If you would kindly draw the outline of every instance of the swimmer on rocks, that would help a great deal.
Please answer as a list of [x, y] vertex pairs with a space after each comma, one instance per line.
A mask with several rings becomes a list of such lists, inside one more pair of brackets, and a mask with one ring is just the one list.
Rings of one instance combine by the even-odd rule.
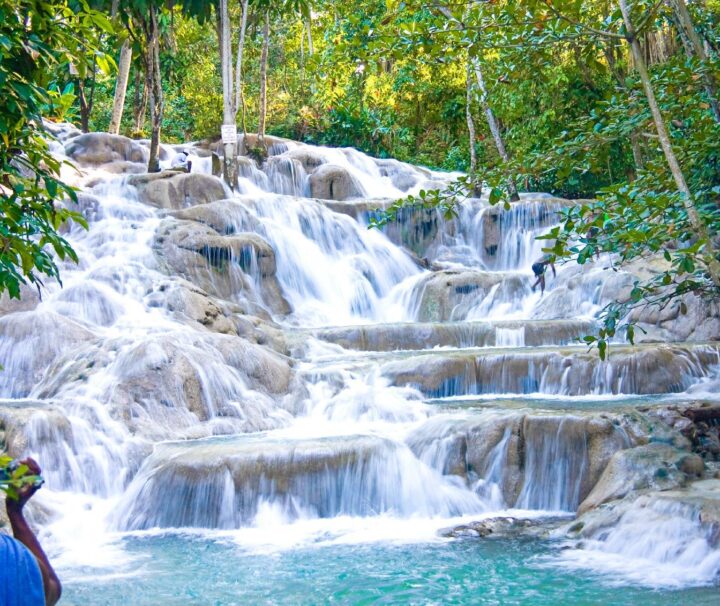
[[548, 265], [551, 267], [554, 277], [556, 277], [556, 272], [554, 264], [554, 259], [553, 255], [545, 254], [532, 265], [533, 272], [537, 279], [531, 288], [533, 292], [534, 292], [539, 283], [541, 290], [541, 294], [544, 294], [545, 286], [545, 272]]
[[191, 171], [192, 162], [189, 159], [189, 155], [187, 151], [183, 149], [172, 159], [170, 166], [171, 170], [178, 170], [190, 173]]

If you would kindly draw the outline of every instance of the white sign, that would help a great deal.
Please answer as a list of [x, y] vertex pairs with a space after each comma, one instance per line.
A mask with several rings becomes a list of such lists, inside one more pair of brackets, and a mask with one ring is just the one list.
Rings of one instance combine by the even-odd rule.
[[223, 144], [236, 144], [238, 140], [237, 131], [237, 125], [221, 125], [221, 132], [222, 140]]

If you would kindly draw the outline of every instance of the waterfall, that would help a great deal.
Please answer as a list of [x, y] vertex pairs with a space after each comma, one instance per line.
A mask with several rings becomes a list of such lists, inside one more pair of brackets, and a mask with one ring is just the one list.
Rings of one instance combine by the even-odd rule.
[[581, 423], [571, 417], [565, 417], [561, 419], [548, 418], [542, 419], [527, 419], [524, 426], [525, 446], [525, 481], [516, 505], [524, 509], [537, 509], [553, 511], [575, 511], [580, 502], [581, 482], [588, 467], [587, 436]]
[[[698, 395], [716, 402], [720, 349], [717, 343], [615, 344], [604, 362], [577, 340], [595, 328], [595, 314], [611, 295], [628, 286], [631, 275], [605, 271], [601, 261], [588, 268], [560, 267], [543, 294], [531, 291], [531, 265], [546, 244], [536, 238], [555, 224], [566, 201], [530, 194], [506, 210], [479, 199], [462, 201], [457, 218], [447, 220], [426, 209], [403, 212], [398, 223], [387, 230], [367, 229], [369, 215], [390, 200], [449, 183], [456, 176], [344, 149], [306, 145], [269, 137], [269, 155], [264, 161], [240, 157], [238, 192], [232, 193], [211, 174], [210, 149], [191, 145], [194, 173], [145, 175], [129, 162], [79, 166], [73, 177], [89, 229], [71, 224], [66, 234], [81, 263], [61, 262], [63, 286], [49, 283], [40, 298], [28, 287], [21, 302], [0, 300], [0, 435], [12, 457], [33, 456], [40, 460], [46, 482], [33, 512], [63, 572], [83, 587], [96, 571], [112, 569], [112, 562], [153, 557], [144, 542], [173, 532], [178, 541], [233, 541], [252, 554], [260, 542], [283, 550], [329, 540], [348, 543], [391, 542], [399, 536], [446, 544], [435, 531], [471, 520], [571, 516], [599, 481], [613, 454], [653, 439], [688, 447], [688, 420], [677, 411]], [[697, 511], [670, 501], [638, 501], [607, 527], [564, 549], [552, 565], [618, 570], [623, 557], [653, 562], [671, 572], [694, 570], [687, 584], [705, 583], [717, 572], [717, 546]], [[85, 135], [75, 135], [53, 153], [80, 148]], [[656, 404], [674, 405], [656, 414]]]
[[648, 586], [678, 588], [689, 584], [702, 585], [715, 583], [720, 573], [720, 552], [717, 548], [717, 530], [712, 524], [704, 523], [697, 506], [656, 497], [643, 496], [618, 513], [619, 519], [615, 525], [608, 527], [599, 526], [583, 533], [582, 546], [568, 545], [552, 562], [577, 570], [588, 569], [594, 572], [612, 573], [624, 580]]

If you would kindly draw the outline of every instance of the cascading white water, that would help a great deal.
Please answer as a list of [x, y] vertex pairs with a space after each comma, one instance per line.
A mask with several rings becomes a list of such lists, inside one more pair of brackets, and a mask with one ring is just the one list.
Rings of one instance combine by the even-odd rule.
[[[554, 316], [545, 324], [507, 320], [533, 317], [548, 299], [530, 291], [529, 267], [542, 247], [534, 238], [551, 224], [559, 203], [538, 196], [502, 215], [480, 200], [464, 203], [453, 233], [439, 238], [437, 258], [421, 263], [380, 231], [366, 229], [367, 198], [395, 197], [447, 182], [451, 177], [391, 160], [375, 160], [357, 151], [277, 143], [264, 165], [242, 158], [239, 193], [228, 200], [189, 202], [195, 194], [177, 177], [177, 207], [148, 204], [137, 182], [97, 169], [82, 179], [102, 178], [84, 193], [89, 231], [73, 226], [68, 235], [82, 262], [78, 267], [63, 264], [64, 289], [51, 285], [37, 306], [0, 317], [0, 421], [19, 452], [36, 456], [44, 464], [48, 488], [37, 498], [55, 513], [46, 530], [51, 551], [67, 569], [107, 564], [94, 556], [118, 533], [188, 527], [209, 530], [263, 529], [266, 542], [283, 544], [291, 525], [311, 521], [332, 526], [331, 519], [348, 518], [347, 527], [368, 529], [368, 520], [412, 521], [427, 528], [445, 526], [452, 518], [506, 511], [508, 507], [537, 511], [573, 512], [598, 476], [587, 444], [601, 439], [603, 457], [632, 444], [628, 433], [607, 423], [600, 438], [593, 437], [601, 421], [584, 417], [496, 411], [459, 415], [424, 400], [431, 396], [647, 393], [678, 392], [710, 379], [719, 360], [716, 346], [661, 349], [664, 375], [653, 357], [641, 351], [621, 354], [603, 365], [568, 344], [591, 324], [574, 320], [584, 312]], [[344, 215], [354, 200], [320, 201], [311, 199], [319, 166], [347, 173], [359, 208]], [[413, 322], [442, 296], [445, 288], [453, 295], [445, 317], [423, 324]], [[602, 303], [602, 278], [588, 271], [587, 290], [566, 295], [590, 298], [586, 312]], [[193, 155], [194, 164], [211, 185], [209, 158]], [[453, 271], [472, 273], [480, 284], [453, 283]], [[575, 272], [563, 268], [556, 284], [566, 285]], [[79, 534], [89, 547], [85, 555], [71, 543]], [[413, 358], [406, 350], [439, 349]], [[434, 259], [450, 272], [440, 275]]]
[[[388, 305], [396, 288], [401, 289], [404, 281], [413, 279], [420, 271], [407, 255], [392, 245], [378, 232], [365, 230], [349, 217], [335, 213], [314, 202], [276, 197], [268, 197], [250, 202], [261, 224], [261, 232], [274, 247], [278, 261], [278, 276], [297, 322], [307, 325], [339, 325], [387, 319]], [[401, 321], [410, 318], [402, 317], [388, 318]]]
[[720, 572], [720, 551], [717, 544], [717, 529], [712, 524], [704, 523], [697, 507], [690, 504], [679, 503], [656, 496], [642, 496], [624, 510], [615, 526], [600, 527], [586, 533], [581, 546], [569, 546], [553, 561], [576, 570], [588, 569], [610, 573], [623, 580], [655, 587], [682, 587], [689, 583], [697, 585], [711, 584], [716, 581]]

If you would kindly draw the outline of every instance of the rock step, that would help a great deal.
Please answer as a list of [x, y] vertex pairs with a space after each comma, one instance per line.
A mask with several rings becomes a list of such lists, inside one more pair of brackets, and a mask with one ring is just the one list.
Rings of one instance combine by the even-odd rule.
[[[531, 410], [575, 413], [592, 412], [620, 412], [645, 411], [669, 405], [683, 406], [697, 402], [698, 398], [688, 394], [675, 393], [669, 394], [643, 395], [639, 394], [629, 395], [596, 396], [592, 394], [583, 396], [542, 395], [510, 394], [499, 396], [495, 394], [445, 397], [441, 398], [429, 398], [424, 401], [439, 411], [448, 412], [460, 410], [476, 411], [501, 409], [509, 411], [518, 410]], [[703, 397], [704, 402], [710, 398]]]
[[[432, 417], [410, 433], [406, 440], [417, 456], [444, 473], [461, 477], [481, 495], [492, 495], [496, 504], [525, 509], [584, 512], [636, 490], [679, 490], [691, 481], [714, 477], [716, 466], [713, 450], [704, 448], [696, 436], [702, 429], [702, 423], [693, 423], [692, 418], [699, 411], [709, 411], [711, 407], [680, 406], [650, 408], [645, 411], [585, 411], [572, 414], [530, 410], [507, 410], [461, 411]], [[704, 505], [710, 498], [715, 512], [706, 511], [710, 519], [717, 519], [717, 485], [711, 482], [691, 497], [694, 503]], [[595, 530], [601, 530], [603, 525], [595, 524]]]
[[452, 347], [456, 348], [563, 345], [569, 344], [593, 330], [594, 322], [582, 320], [516, 320], [512, 321], [479, 321], [378, 324], [332, 327], [304, 330], [297, 333], [305, 338], [312, 337], [353, 350], [386, 352], [393, 351], [431, 349], [435, 347]]
[[601, 361], [596, 352], [590, 352], [583, 348], [544, 348], [536, 350], [486, 350], [443, 352], [427, 352], [385, 362], [381, 367], [381, 372], [393, 385], [416, 387], [428, 397], [446, 397], [487, 393], [506, 394], [540, 393], [566, 395], [609, 394], [661, 394], [682, 392], [702, 378], [710, 376], [720, 361], [720, 343], [699, 345], [665, 345], [613, 346], [609, 359]]
[[376, 436], [356, 435], [315, 438], [293, 438], [286, 435], [255, 434], [179, 442], [167, 442], [156, 445], [155, 452], [147, 458], [120, 503], [114, 525], [125, 530], [179, 527], [234, 528], [249, 525], [264, 506], [276, 508], [287, 521], [303, 517], [334, 517], [340, 515], [369, 516], [391, 512], [404, 517], [412, 515], [443, 516], [482, 511], [482, 504], [477, 496], [454, 482], [448, 482], [435, 470], [418, 460], [407, 445]]

